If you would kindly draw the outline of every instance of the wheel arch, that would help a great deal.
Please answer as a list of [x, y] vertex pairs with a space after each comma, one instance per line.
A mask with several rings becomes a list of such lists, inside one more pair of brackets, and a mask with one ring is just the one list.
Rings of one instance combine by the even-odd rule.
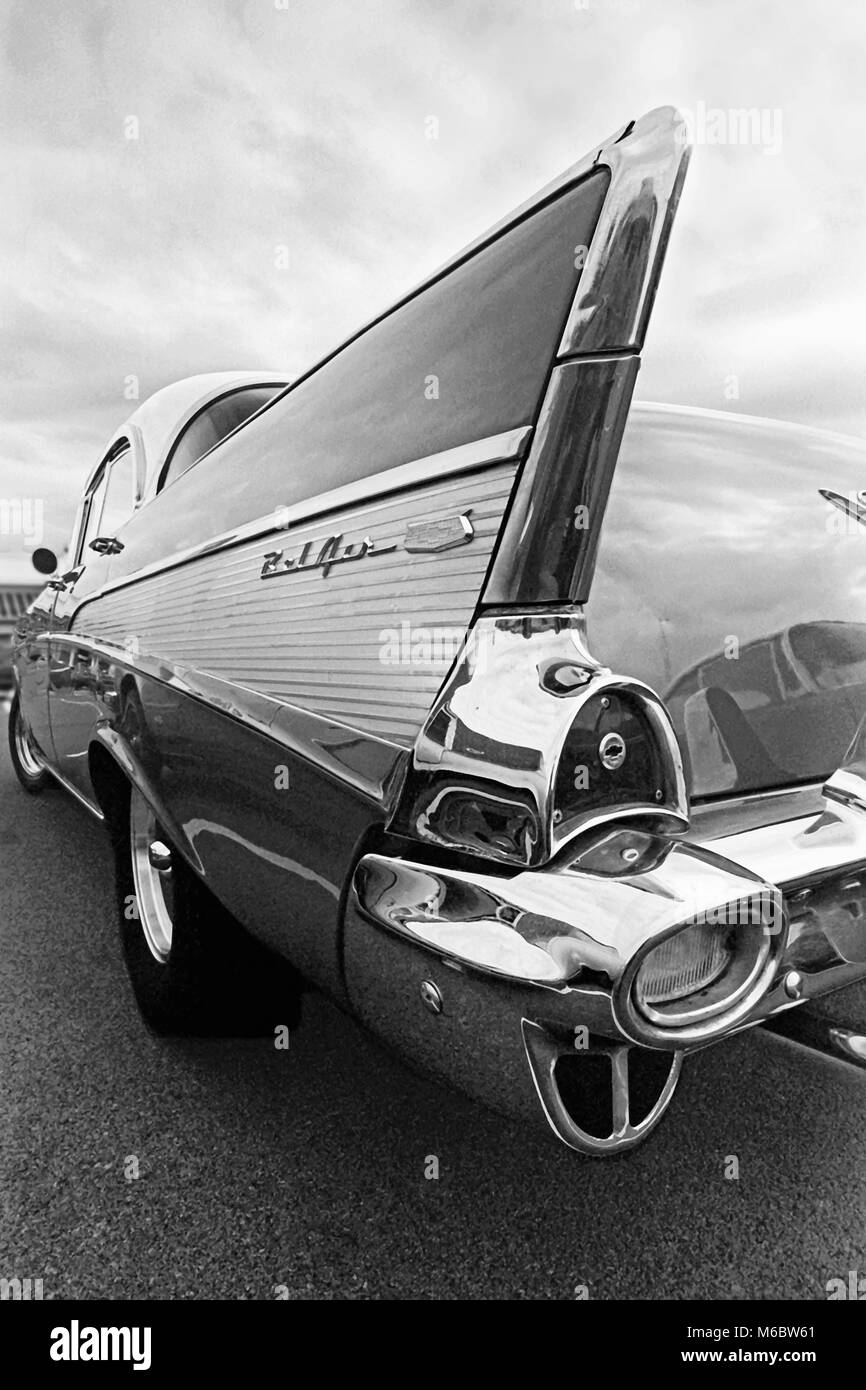
[[192, 842], [169, 808], [129, 742], [115, 729], [105, 726], [97, 730], [88, 750], [89, 772], [99, 806], [102, 811], [111, 834], [125, 832], [130, 790], [135, 787], [150, 805], [167, 834], [199, 876], [205, 880], [204, 868]]

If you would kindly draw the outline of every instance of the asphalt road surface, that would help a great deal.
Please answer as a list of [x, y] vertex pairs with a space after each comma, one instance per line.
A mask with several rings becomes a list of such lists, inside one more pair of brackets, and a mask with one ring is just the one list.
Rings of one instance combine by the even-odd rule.
[[[44, 1298], [370, 1298], [573, 1299], [580, 1285], [595, 1299], [824, 1299], [827, 1280], [866, 1269], [866, 1078], [758, 1031], [687, 1062], [677, 1096], [660, 1130], [635, 1155], [611, 1161], [583, 1161], [537, 1131], [507, 1121], [407, 1070], [325, 1000], [311, 995], [289, 1051], [275, 1051], [273, 1040], [176, 1042], [155, 1040], [138, 1017], [125, 976], [113, 918], [110, 857], [103, 829], [60, 790], [32, 799], [18, 789], [5, 753], [5, 712], [0, 720], [0, 1277], [43, 1278]], [[430, 1155], [439, 1158], [439, 1180], [423, 1176]], [[729, 1156], [738, 1158], [739, 1178], [725, 1179]]]

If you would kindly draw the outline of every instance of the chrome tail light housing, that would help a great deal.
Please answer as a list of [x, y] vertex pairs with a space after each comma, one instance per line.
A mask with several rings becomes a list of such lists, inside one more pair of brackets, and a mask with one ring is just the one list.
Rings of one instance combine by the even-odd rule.
[[657, 695], [641, 682], [618, 676], [593, 661], [584, 648], [582, 617], [571, 612], [514, 614], [482, 618], [475, 624], [417, 739], [390, 828], [413, 839], [518, 867], [539, 867], [585, 833], [612, 823], [629, 823], [657, 836], [678, 836], [688, 827], [688, 805], [681, 757], [671, 721]]

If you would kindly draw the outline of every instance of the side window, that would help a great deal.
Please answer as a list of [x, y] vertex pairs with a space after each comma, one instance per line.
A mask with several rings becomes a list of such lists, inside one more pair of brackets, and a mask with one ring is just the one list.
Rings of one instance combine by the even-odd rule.
[[134, 509], [134, 458], [132, 450], [128, 447], [110, 463], [108, 469], [108, 480], [98, 534], [107, 537], [113, 537], [130, 517]]
[[84, 501], [81, 536], [76, 555], [76, 564], [85, 563], [88, 557], [90, 543], [99, 536], [112, 537], [130, 517], [134, 509], [134, 453], [128, 446], [103, 466]]
[[77, 550], [76, 563], [81, 563], [86, 560], [90, 541], [100, 534], [99, 528], [107, 484], [107, 469], [103, 467], [97, 480], [91, 489], [85, 501], [81, 539]]
[[171, 452], [160, 483], [160, 489], [185, 472], [205, 454], [270, 400], [282, 387], [277, 385], [237, 390], [211, 403], [196, 415], [179, 437]]

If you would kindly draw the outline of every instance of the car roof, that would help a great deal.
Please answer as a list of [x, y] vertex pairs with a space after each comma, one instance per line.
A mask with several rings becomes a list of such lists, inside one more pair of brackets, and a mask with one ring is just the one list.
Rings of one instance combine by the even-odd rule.
[[102, 464], [122, 440], [137, 437], [134, 441], [143, 456], [145, 475], [141, 494], [143, 502], [152, 496], [165, 458], [179, 432], [203, 407], [223, 395], [239, 388], [260, 385], [281, 388], [289, 384], [289, 375], [283, 371], [260, 369], [197, 374], [171, 383], [158, 390], [143, 401], [115, 432], [88, 480], [88, 488]]

